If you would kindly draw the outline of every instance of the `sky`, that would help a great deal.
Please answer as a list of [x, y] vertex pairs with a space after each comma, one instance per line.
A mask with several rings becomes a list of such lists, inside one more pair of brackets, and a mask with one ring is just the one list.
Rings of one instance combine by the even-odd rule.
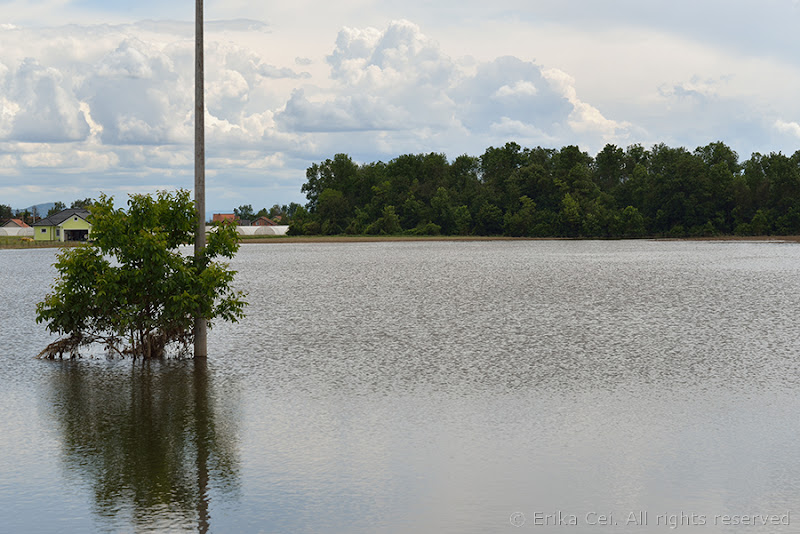
[[[722, 140], [746, 160], [753, 152], [793, 154], [800, 145], [800, 0], [511, 0], [443, 2], [428, 0], [383, 1], [367, 0], [268, 2], [205, 0], [207, 212], [229, 212], [243, 204], [258, 209], [291, 202], [306, 203], [301, 190], [307, 167], [344, 152], [360, 163], [388, 161], [402, 154], [438, 152], [452, 159], [463, 154], [479, 156], [489, 147], [513, 141], [524, 147], [577, 145], [593, 156], [609, 143], [619, 146], [664, 144], [690, 149]], [[0, 0], [0, 203], [19, 208], [52, 201], [66, 202], [107, 193], [123, 206], [129, 194], [193, 187], [194, 2], [157, 2], [153, 0]]]

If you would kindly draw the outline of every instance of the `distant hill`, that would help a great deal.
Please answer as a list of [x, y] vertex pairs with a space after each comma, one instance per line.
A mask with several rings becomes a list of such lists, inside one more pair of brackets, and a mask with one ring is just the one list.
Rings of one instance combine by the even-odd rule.
[[33, 213], [34, 208], [38, 216], [42, 217], [46, 216], [49, 210], [55, 206], [55, 202], [48, 203], [44, 203], [31, 206], [25, 208], [17, 209], [12, 210], [16, 212], [21, 212], [28, 211], [29, 213]]

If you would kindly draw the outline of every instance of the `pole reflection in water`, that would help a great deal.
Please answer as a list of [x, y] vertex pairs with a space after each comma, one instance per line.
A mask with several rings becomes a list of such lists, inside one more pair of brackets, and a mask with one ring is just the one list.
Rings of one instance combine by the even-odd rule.
[[101, 523], [129, 527], [134, 524], [136, 530], [209, 531], [211, 522], [211, 497], [226, 499], [238, 492], [239, 474], [235, 432], [228, 419], [222, 424], [217, 424], [212, 387], [205, 361], [149, 362], [126, 362], [117, 363], [63, 362], [61, 372], [53, 373], [52, 396], [53, 413], [63, 441], [62, 458], [66, 476], [90, 488], [93, 499], [93, 509]]

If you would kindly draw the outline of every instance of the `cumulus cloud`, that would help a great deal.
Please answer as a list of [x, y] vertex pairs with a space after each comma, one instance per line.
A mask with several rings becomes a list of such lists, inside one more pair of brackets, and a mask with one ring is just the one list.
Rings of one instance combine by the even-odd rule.
[[[6, 47], [8, 57], [0, 67], [0, 140], [32, 142], [83, 142], [98, 141], [107, 146], [146, 145], [184, 145], [192, 142], [193, 100], [193, 44], [184, 33], [190, 26], [184, 23], [146, 22], [139, 25], [71, 27], [61, 32], [54, 29], [14, 31], [16, 36], [35, 43], [31, 50], [36, 58], [15, 60], [15, 47]], [[206, 104], [213, 123], [226, 125], [215, 132], [221, 144], [263, 142], [265, 138], [276, 140], [282, 136], [265, 135], [265, 111], [281, 105], [280, 101], [266, 102], [264, 87], [268, 80], [309, 78], [310, 74], [290, 68], [272, 65], [256, 52], [231, 43], [211, 40], [206, 47]], [[246, 21], [210, 23], [209, 30], [264, 31], [264, 25]], [[5, 45], [13, 41], [0, 31], [0, 42]]]
[[0, 139], [7, 139], [13, 129], [14, 119], [20, 110], [19, 103], [8, 97], [9, 87], [9, 68], [0, 62]]
[[551, 136], [555, 136], [564, 129], [567, 115], [572, 111], [569, 101], [543, 76], [542, 69], [539, 65], [510, 56], [505, 56], [492, 61], [479, 64], [473, 75], [462, 75], [452, 93], [462, 117], [462, 121], [471, 131], [478, 132], [482, 131], [506, 117], [516, 121], [532, 125]]
[[95, 74], [84, 81], [76, 92], [89, 106], [93, 120], [101, 127], [101, 139], [107, 144], [160, 144], [188, 142], [191, 130], [186, 124], [190, 117], [189, 112], [192, 108], [191, 77], [176, 70], [174, 60], [161, 48], [134, 38], [127, 38], [94, 65]]
[[440, 87], [448, 81], [454, 68], [453, 62], [441, 50], [439, 45], [422, 33], [419, 27], [408, 21], [403, 20], [392, 22], [384, 32], [373, 28], [359, 29], [346, 28], [340, 31], [336, 41], [335, 51], [326, 59], [332, 68], [332, 78], [350, 86], [364, 85], [374, 88], [402, 90], [411, 87]]
[[545, 70], [535, 63], [508, 56], [481, 63], [453, 59], [433, 40], [429, 38], [413, 23], [401, 20], [391, 23], [385, 30], [344, 28], [338, 34], [333, 52], [327, 58], [334, 86], [326, 90], [296, 90], [275, 119], [285, 128], [316, 134], [351, 131], [373, 131], [379, 134], [366, 141], [379, 152], [389, 145], [399, 152], [420, 145], [416, 140], [423, 139], [444, 145], [429, 146], [428, 150], [453, 150], [452, 145], [467, 138], [480, 139], [487, 146], [505, 136], [507, 140], [565, 143], [594, 139], [601, 141], [623, 137], [630, 124], [606, 118], [598, 109], [579, 99], [573, 79], [561, 71]]
[[567, 121], [574, 132], [578, 134], [593, 133], [599, 134], [604, 141], [612, 141], [631, 127], [630, 123], [608, 119], [595, 107], [579, 99], [575, 87], [575, 81], [573, 77], [558, 69], [552, 68], [542, 73], [573, 107], [569, 115]]
[[289, 67], [278, 67], [266, 62], [264, 58], [255, 52], [230, 42], [212, 42], [207, 47], [207, 54], [210, 61], [207, 65], [212, 69], [209, 73], [210, 78], [213, 79], [213, 69], [224, 68], [234, 70], [251, 79], [258, 77], [274, 79], [305, 79], [311, 76], [306, 72], [299, 72]]
[[776, 130], [782, 133], [791, 135], [795, 137], [800, 138], [800, 123], [792, 121], [793, 122], [789, 122], [779, 119], [775, 121], [774, 126]]
[[[191, 185], [194, 99], [193, 24], [151, 21], [137, 24], [36, 28], [0, 27], [0, 46], [4, 51], [0, 66], [0, 174], [42, 184], [45, 192], [61, 191], [65, 182], [81, 188], [98, 188], [80, 196], [96, 195], [100, 191], [126, 191], [166, 183], [163, 177], [173, 177], [172, 184]], [[307, 153], [311, 142], [294, 132], [279, 129], [273, 113], [284, 105], [290, 94], [277, 91], [274, 82], [306, 80], [311, 75], [296, 68], [291, 58], [283, 65], [270, 61], [258, 50], [226, 40], [234, 32], [266, 33], [266, 25], [250, 21], [208, 23], [206, 39], [206, 130], [209, 177], [220, 171], [212, 165], [233, 168], [236, 177], [263, 171], [269, 165], [282, 165], [288, 154]], [[25, 198], [13, 204], [24, 205], [48, 199], [30, 198], [35, 192], [14, 185], [15, 196]]]
[[65, 142], [83, 140], [89, 134], [89, 127], [80, 109], [80, 103], [74, 94], [68, 80], [57, 69], [41, 65], [34, 59], [27, 59], [7, 78], [7, 96], [3, 100], [2, 122], [0, 128], [6, 132], [4, 137], [26, 142]]
[[[779, 110], [774, 102], [759, 101], [760, 96], [752, 93], [750, 89], [737, 88], [730, 77], [692, 76], [684, 80], [674, 80], [656, 86], [646, 108], [638, 107], [631, 112], [631, 119], [637, 126], [631, 130], [639, 142], [652, 143], [661, 142], [675, 146], [683, 146], [690, 149], [717, 141], [725, 142], [744, 157], [754, 152], [795, 151], [796, 140], [789, 131], [776, 128], [777, 119], [792, 108], [781, 105]], [[642, 134], [645, 128], [650, 134]]]
[[[565, 73], [510, 56], [480, 62], [454, 58], [415, 24], [399, 19], [382, 29], [342, 27], [324, 60], [330, 74], [321, 77], [312, 57], [285, 57], [283, 63], [255, 48], [229, 39], [234, 34], [266, 35], [268, 27], [247, 20], [209, 24], [206, 46], [206, 130], [209, 177], [235, 174], [242, 184], [250, 174], [273, 168], [286, 176], [295, 164], [297, 190], [308, 162], [342, 151], [368, 161], [408, 152], [433, 151], [464, 153], [507, 141], [555, 146], [587, 140], [605, 140], [624, 134], [628, 123], [610, 118], [579, 98], [573, 79]], [[190, 24], [180, 22], [152, 21], [129, 25], [33, 29], [0, 30], [0, 45], [6, 46], [23, 36], [35, 45], [28, 50], [35, 56], [27, 60], [12, 46], [0, 66], [0, 155], [22, 173], [45, 169], [103, 174], [125, 180], [132, 176], [191, 176], [193, 131], [193, 45]], [[32, 150], [19, 151], [22, 141]]]
[[128, 38], [121, 42], [115, 50], [106, 55], [97, 67], [97, 77], [123, 79], [150, 79], [172, 73], [174, 68], [170, 59], [163, 54], [158, 52], [153, 46], [134, 38]]
[[[796, 116], [795, 108], [749, 110], [745, 103], [759, 88], [737, 94], [719, 71], [692, 77], [692, 69], [656, 79], [633, 101], [628, 93], [599, 97], [599, 90], [574, 63], [564, 68], [551, 54], [548, 66], [524, 58], [485, 52], [474, 58], [453, 55], [473, 51], [433, 39], [443, 34], [402, 19], [381, 28], [345, 27], [319, 38], [321, 43], [284, 53], [273, 45], [279, 40], [267, 25], [246, 20], [207, 23], [206, 42], [206, 128], [209, 187], [257, 188], [267, 174], [298, 197], [307, 165], [342, 151], [365, 163], [409, 152], [480, 153], [488, 146], [513, 141], [529, 146], [578, 144], [592, 153], [607, 143], [658, 142], [701, 145], [740, 131], [742, 138], [782, 139], [795, 144], [800, 134], [799, 123], [777, 119]], [[45, 178], [67, 174], [85, 184], [113, 183], [119, 189], [166, 183], [191, 184], [193, 125], [193, 25], [185, 22], [154, 21], [131, 24], [34, 28], [0, 26], [0, 174]]]
[[551, 146], [555, 146], [558, 141], [555, 137], [549, 135], [533, 125], [506, 117], [501, 117], [499, 121], [495, 122], [490, 125], [490, 131], [499, 139], [512, 139], [521, 144], [529, 146], [538, 145]]
[[531, 97], [537, 95], [537, 90], [535, 85], [528, 81], [520, 80], [511, 85], [504, 85], [497, 90], [492, 96], [497, 99], [501, 99], [519, 97]]
[[337, 97], [325, 106], [344, 106], [348, 115], [355, 113], [354, 106], [363, 108], [362, 116], [373, 125], [384, 125], [383, 129], [396, 129], [402, 124], [405, 128], [436, 127], [448, 126], [454, 114], [454, 103], [447, 91], [457, 75], [456, 65], [440, 48], [438, 44], [423, 34], [417, 26], [410, 22], [402, 20], [393, 22], [383, 32], [373, 28], [361, 29], [345, 28], [339, 32], [333, 53], [326, 58], [331, 68], [331, 78], [336, 84]]
[[725, 85], [729, 82], [729, 77], [715, 78], [702, 78], [694, 75], [691, 79], [671, 84], [663, 84], [658, 89], [659, 95], [665, 99], [685, 107], [698, 106], [703, 106], [707, 105], [711, 102], [723, 98], [724, 90]]
[[303, 90], [299, 89], [293, 92], [283, 111], [278, 116], [278, 120], [286, 129], [304, 132], [341, 132], [354, 131], [397, 130], [408, 124], [406, 111], [378, 97], [370, 95], [345, 95], [326, 102], [312, 102], [307, 99]]

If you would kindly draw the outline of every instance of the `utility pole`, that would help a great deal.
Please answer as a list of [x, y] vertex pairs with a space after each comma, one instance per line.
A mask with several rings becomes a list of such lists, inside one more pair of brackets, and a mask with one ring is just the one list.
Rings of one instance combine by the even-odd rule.
[[[205, 220], [205, 148], [204, 125], [204, 64], [203, 19], [203, 0], [196, 0], [195, 74], [195, 192], [195, 205], [197, 212], [197, 224], [195, 240], [195, 257], [199, 256], [206, 247]], [[195, 319], [194, 332], [194, 359], [203, 359], [207, 358], [207, 323], [205, 318], [198, 315]]]

